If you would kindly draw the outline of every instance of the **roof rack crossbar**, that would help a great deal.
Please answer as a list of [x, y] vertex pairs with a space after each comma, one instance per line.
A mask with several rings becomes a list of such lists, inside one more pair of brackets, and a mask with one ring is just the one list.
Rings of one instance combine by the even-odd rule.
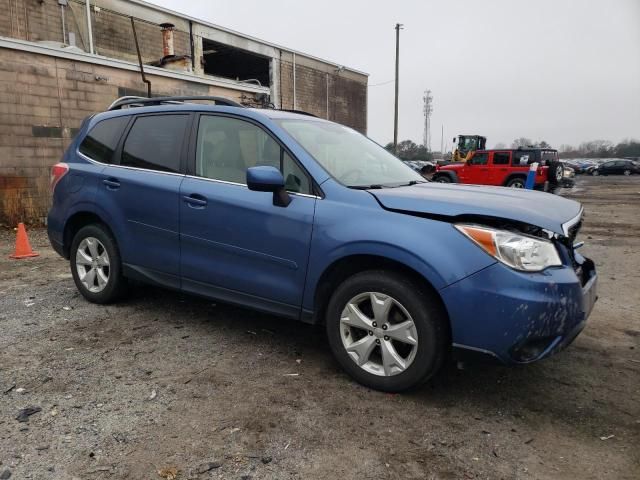
[[216, 105], [238, 107], [245, 108], [241, 104], [227, 98], [215, 96], [182, 96], [160, 97], [151, 97], [153, 98], [130, 96], [126, 96], [117, 99], [108, 107], [108, 111], [121, 109], [126, 106], [133, 107], [138, 107], [168, 104], [177, 104], [195, 100], [202, 101], [210, 101], [215, 103]]

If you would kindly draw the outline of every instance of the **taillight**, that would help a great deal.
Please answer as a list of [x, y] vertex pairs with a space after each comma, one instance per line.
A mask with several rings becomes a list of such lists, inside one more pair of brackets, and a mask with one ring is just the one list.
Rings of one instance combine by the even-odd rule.
[[69, 170], [69, 166], [65, 163], [60, 162], [56, 164], [51, 167], [50, 186], [52, 192], [54, 191], [55, 187], [60, 180], [64, 177]]

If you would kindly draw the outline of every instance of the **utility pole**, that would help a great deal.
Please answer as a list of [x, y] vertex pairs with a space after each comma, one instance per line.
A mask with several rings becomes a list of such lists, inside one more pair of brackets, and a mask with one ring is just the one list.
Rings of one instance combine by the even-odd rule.
[[399, 47], [400, 31], [404, 25], [397, 23], [395, 27], [396, 33], [396, 52], [395, 75], [395, 100], [394, 123], [394, 152], [397, 153], [398, 137], [398, 109], [399, 87]]
[[443, 131], [444, 133], [444, 127], [442, 123], [441, 130], [441, 153], [444, 160], [444, 136]]

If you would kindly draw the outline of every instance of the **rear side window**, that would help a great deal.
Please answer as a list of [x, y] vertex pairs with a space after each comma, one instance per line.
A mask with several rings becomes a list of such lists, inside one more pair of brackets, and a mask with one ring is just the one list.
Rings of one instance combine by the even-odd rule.
[[138, 117], [130, 130], [123, 147], [121, 165], [166, 172], [180, 172], [181, 150], [188, 120], [188, 115], [155, 115], [146, 117]]
[[112, 162], [114, 152], [118, 144], [120, 138], [129, 120], [129, 115], [104, 120], [96, 124], [87, 135], [80, 145], [79, 150], [82, 154], [95, 161], [108, 164]]
[[510, 162], [510, 153], [508, 152], [495, 152], [493, 158], [493, 164], [498, 165], [508, 165]]

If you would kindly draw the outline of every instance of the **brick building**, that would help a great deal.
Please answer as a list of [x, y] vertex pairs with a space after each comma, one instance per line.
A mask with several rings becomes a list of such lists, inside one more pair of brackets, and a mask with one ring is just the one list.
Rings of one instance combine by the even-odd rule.
[[[270, 105], [276, 108], [304, 110], [366, 132], [367, 100], [367, 74], [257, 39], [138, 0], [0, 0], [0, 124], [0, 224], [12, 225], [19, 221], [42, 223], [49, 205], [49, 169], [60, 157], [84, 118], [107, 107], [117, 97], [125, 95], [145, 95], [147, 86], [142, 82], [133, 32], [134, 26], [146, 75], [150, 81], [153, 95], [221, 95], [252, 106]], [[163, 41], [162, 24], [171, 24], [171, 41]], [[173, 51], [167, 50], [171, 42]]]

